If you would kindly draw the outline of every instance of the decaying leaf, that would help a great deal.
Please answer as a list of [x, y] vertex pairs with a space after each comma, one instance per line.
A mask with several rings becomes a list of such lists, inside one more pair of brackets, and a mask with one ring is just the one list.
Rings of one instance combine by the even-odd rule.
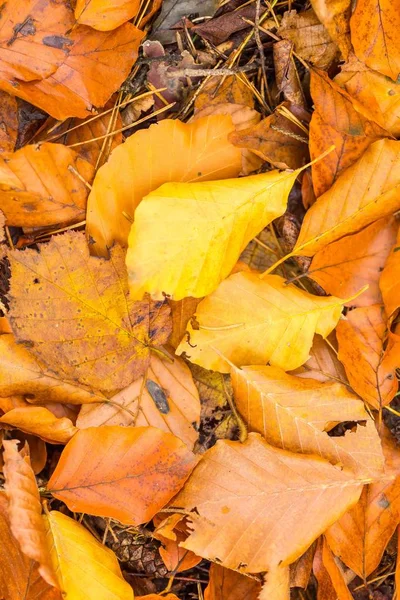
[[103, 426], [80, 430], [65, 447], [55, 470], [48, 483], [48, 489], [55, 497], [65, 502], [71, 511], [84, 512], [101, 516], [109, 516], [129, 524], [139, 524], [150, 520], [179, 490], [196, 464], [197, 459], [178, 438], [153, 427], [141, 427], [133, 428], [117, 426]]
[[77, 0], [75, 11], [75, 16], [77, 23], [87, 25], [101, 31], [108, 31], [116, 28], [136, 16], [140, 6], [140, 0]]
[[11, 302], [10, 321], [17, 340], [24, 340], [32, 353], [59, 375], [106, 392], [112, 392], [127, 386], [147, 368], [150, 358], [150, 346], [165, 343], [170, 333], [169, 307], [161, 302], [155, 303], [148, 299], [135, 303], [129, 295], [122, 248], [114, 247], [110, 261], [90, 257], [84, 235], [76, 232], [67, 232], [42, 245], [40, 254], [34, 250], [14, 251], [9, 254], [12, 271], [10, 296]]
[[18, 133], [18, 110], [16, 98], [0, 90], [0, 110], [1, 114], [0, 129], [0, 152], [12, 152], [14, 149]]
[[[166, 120], [145, 130], [138, 131], [123, 144], [114, 150], [108, 162], [98, 171], [88, 200], [87, 223], [87, 232], [91, 246], [91, 253], [107, 257], [109, 247], [116, 241], [126, 247], [131, 223], [137, 206], [144, 196], [168, 181], [194, 182], [235, 177], [241, 170], [241, 152], [226, 140], [228, 135], [234, 128], [230, 117], [212, 116], [187, 124], [174, 120]], [[132, 173], [138, 175], [132, 181]]]
[[202, 88], [200, 94], [196, 97], [194, 105], [196, 112], [212, 105], [217, 105], [223, 103], [242, 105], [254, 108], [254, 97], [251, 89], [239, 75], [232, 75], [225, 78], [222, 82], [212, 77]]
[[[182, 521], [182, 514], [173, 514], [163, 521], [161, 517], [156, 516], [153, 523], [157, 526], [152, 535], [162, 543], [159, 549], [160, 555], [169, 572], [180, 572], [191, 569], [201, 562], [202, 558], [197, 556], [192, 552], [180, 547], [180, 542], [184, 541], [187, 537], [186, 525]], [[165, 521], [173, 521], [165, 526], [163, 526]]]
[[172, 326], [172, 333], [169, 339], [169, 343], [175, 348], [177, 347], [184, 336], [189, 321], [194, 315], [201, 298], [186, 297], [179, 301], [170, 300], [169, 304], [171, 308]]
[[51, 443], [66, 444], [76, 432], [77, 430], [69, 419], [65, 417], [59, 418], [55, 417], [47, 408], [41, 407], [20, 407], [7, 412], [5, 415], [0, 418], [0, 423], [20, 430], [33, 435], [36, 435], [45, 441]]
[[196, 511], [191, 513], [193, 532], [181, 546], [224, 566], [243, 572], [255, 573], [290, 564], [303, 553], [314, 540], [349, 507], [358, 500], [362, 486], [352, 473], [340, 469], [317, 457], [294, 454], [268, 445], [259, 434], [252, 433], [244, 443], [221, 440], [205, 454], [184, 488], [173, 501], [173, 505]]
[[214, 182], [192, 183], [170, 183], [162, 186], [145, 197], [136, 210], [134, 223], [129, 236], [129, 248], [126, 260], [129, 278], [130, 294], [140, 300], [146, 291], [155, 299], [159, 300], [168, 295], [176, 301], [188, 296], [203, 297], [211, 293], [232, 270], [240, 255], [251, 239], [273, 220], [285, 212], [289, 192], [299, 172], [271, 172], [239, 179]]
[[318, 583], [318, 591], [317, 600], [348, 600], [353, 600], [353, 597], [348, 588], [345, 580], [343, 570], [337, 563], [334, 556], [329, 547], [324, 536], [319, 540], [313, 563], [313, 571]]
[[338, 46], [344, 59], [347, 59], [352, 50], [350, 35], [350, 26], [351, 4], [351, 0], [312, 0], [312, 6], [318, 17], [328, 31], [331, 38]]
[[178, 355], [184, 352], [191, 361], [206, 368], [223, 372], [229, 372], [229, 361], [238, 366], [253, 364], [264, 364], [269, 361], [271, 365], [287, 370], [292, 370], [303, 364], [308, 358], [314, 334], [318, 333], [325, 337], [333, 330], [339, 319], [344, 301], [334, 297], [327, 298], [314, 296], [292, 285], [285, 285], [285, 280], [281, 276], [271, 275], [260, 279], [258, 275], [253, 273], [236, 273], [221, 283], [215, 292], [200, 302], [196, 312], [196, 330], [190, 323], [188, 330], [190, 337], [188, 341], [183, 340], [176, 350]]
[[258, 600], [261, 589], [261, 583], [255, 579], [213, 563], [210, 568], [209, 575], [209, 583], [204, 592], [204, 600], [224, 600], [228, 598], [231, 600]]

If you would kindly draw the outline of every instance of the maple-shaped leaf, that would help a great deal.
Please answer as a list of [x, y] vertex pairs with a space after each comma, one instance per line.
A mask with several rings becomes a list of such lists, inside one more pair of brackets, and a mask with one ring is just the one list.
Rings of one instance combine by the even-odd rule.
[[[169, 181], [182, 182], [194, 182], [228, 178], [237, 176], [241, 169], [241, 152], [226, 140], [228, 135], [234, 128], [230, 117], [213, 116], [204, 118], [192, 123], [184, 124], [177, 120], [164, 120], [146, 130], [141, 130], [135, 133], [123, 144], [113, 151], [108, 162], [97, 172], [88, 201], [87, 222], [87, 232], [91, 245], [91, 252], [103, 256], [107, 256], [109, 247], [116, 241], [126, 246], [131, 225], [135, 210], [142, 198], [161, 185]], [[131, 173], [135, 173], [134, 180]]]
[[66, 444], [77, 431], [71, 420], [65, 417], [58, 418], [45, 407], [20, 407], [7, 412], [4, 416], [0, 417], [0, 427], [5, 425], [39, 437], [48, 443]]
[[356, 56], [369, 67], [387, 76], [396, 81], [400, 72], [400, 52], [397, 40], [397, 32], [400, 25], [400, 16], [397, 4], [381, 0], [358, 0], [350, 21], [351, 39]]
[[358, 500], [363, 484], [351, 472], [337, 468], [317, 457], [296, 454], [272, 447], [258, 434], [251, 433], [244, 443], [221, 440], [205, 454], [183, 489], [173, 501], [172, 505], [189, 510], [197, 509], [191, 513], [191, 535], [181, 545], [201, 556], [235, 570], [252, 573], [269, 570], [279, 565], [285, 566], [297, 559], [320, 534]]
[[10, 322], [17, 340], [25, 342], [31, 352], [59, 375], [106, 392], [112, 392], [125, 387], [144, 372], [150, 361], [151, 347], [166, 342], [171, 331], [168, 306], [161, 302], [155, 303], [148, 299], [135, 303], [129, 295], [122, 248], [114, 247], [110, 261], [90, 257], [83, 233], [69, 232], [52, 238], [48, 244], [42, 244], [40, 254], [34, 250], [14, 251], [9, 253], [12, 274], [10, 293]]
[[101, 31], [108, 31], [116, 28], [136, 16], [141, 5], [139, 0], [77, 0], [75, 11], [75, 16], [77, 23], [87, 25]]
[[382, 272], [379, 281], [379, 285], [382, 295], [386, 312], [391, 322], [396, 313], [396, 312], [400, 306], [400, 298], [399, 300], [400, 288], [399, 278], [400, 270], [400, 230], [399, 230], [396, 241], [395, 241]]
[[184, 443], [173, 435], [152, 427], [101, 426], [80, 430], [65, 447], [55, 470], [48, 483], [48, 490], [57, 498], [65, 502], [72, 511], [112, 517], [124, 523], [139, 524], [149, 520], [177, 493], [198, 461], [194, 454], [190, 452]]
[[261, 583], [258, 581], [245, 575], [219, 565], [212, 563], [209, 572], [209, 582], [207, 587], [204, 592], [204, 600], [224, 600], [228, 598], [231, 600], [258, 600], [261, 589]]
[[342, 297], [350, 297], [355, 295], [363, 288], [368, 285], [367, 289], [357, 297], [349, 301], [348, 305], [355, 307], [366, 306], [382, 302], [379, 284], [383, 269], [395, 241], [398, 228], [398, 223], [392, 216], [378, 220], [359, 232], [345, 237], [323, 248], [315, 254], [309, 268], [308, 275], [322, 287], [327, 293]]
[[62, 120], [70, 116], [85, 117], [97, 106], [103, 106], [126, 78], [137, 57], [138, 47], [144, 34], [130, 23], [126, 23], [113, 32], [100, 32], [90, 28], [76, 25], [72, 7], [65, 2], [27, 0], [22, 3], [17, 0], [9, 0], [0, 14], [0, 87], [11, 94], [24, 99], [43, 109], [57, 119]]
[[75, 151], [60, 144], [45, 143], [37, 146], [28, 145], [14, 153], [5, 154], [0, 159], [0, 202], [8, 225], [29, 227], [46, 226], [61, 223], [77, 222], [84, 218], [88, 191], [84, 181], [91, 182], [95, 170], [87, 161], [82, 159]]
[[198, 393], [189, 369], [183, 361], [175, 357], [172, 363], [168, 361], [163, 361], [157, 356], [153, 356], [145, 375], [135, 381], [125, 389], [115, 395], [112, 399], [102, 403], [82, 406], [77, 421], [77, 427], [83, 429], [105, 425], [145, 426], [150, 425], [171, 433], [183, 440], [191, 450], [198, 437], [197, 429], [200, 419], [200, 402]]
[[343, 172], [330, 189], [321, 196], [306, 213], [293, 254], [311, 256], [326, 245], [344, 236], [358, 231], [379, 218], [391, 215], [400, 208], [400, 201], [398, 190], [400, 179], [400, 142], [386, 139], [382, 139], [370, 145], [359, 160]]
[[200, 302], [195, 315], [197, 324], [190, 324], [188, 328], [190, 339], [182, 341], [175, 352], [179, 355], [185, 352], [190, 361], [209, 369], [225, 372], [229, 372], [229, 365], [225, 358], [238, 366], [249, 364], [264, 364], [268, 362], [285, 370], [295, 369], [308, 360], [314, 334], [318, 333], [325, 337], [333, 330], [339, 319], [344, 301], [335, 297], [317, 297], [292, 285], [286, 285], [282, 276], [270, 275], [261, 280], [257, 274], [243, 272], [232, 275], [220, 284], [215, 292]]
[[[250, 366], [239, 369], [232, 366], [231, 373], [236, 407], [248, 426], [249, 431], [260, 432], [271, 445], [295, 452], [318, 455], [328, 460], [333, 464], [342, 465], [351, 469], [360, 476], [373, 477], [383, 472], [383, 457], [379, 436], [374, 424], [365, 409], [363, 402], [339, 383], [322, 383], [312, 379], [303, 379], [286, 373], [277, 367], [265, 366]], [[368, 421], [353, 432], [347, 431], [344, 437], [330, 437], [327, 433], [334, 425], [344, 421]]]
[[141, 299], [146, 292], [158, 300], [167, 295], [177, 301], [187, 296], [202, 297], [211, 293], [232, 270], [244, 248], [267, 225], [285, 212], [289, 193], [299, 172], [286, 172], [272, 171], [267, 173], [236, 179], [197, 183], [173, 183], [165, 184], [145, 197], [137, 208], [129, 237], [129, 247], [126, 258], [129, 280], [130, 291], [134, 298]]
[[101, 392], [91, 390], [74, 381], [68, 382], [61, 376], [48, 369], [32, 354], [22, 345], [17, 342], [12, 334], [2, 334], [0, 338], [0, 399], [16, 395], [29, 396], [30, 403], [42, 403], [53, 402], [78, 405], [91, 402], [102, 402], [105, 398]]
[[4, 463], [5, 488], [9, 503], [9, 516], [12, 533], [19, 543], [23, 553], [40, 564], [39, 569], [40, 575], [51, 585], [59, 587], [58, 580], [47, 550], [46, 534], [41, 515], [42, 510], [37, 486], [34, 473], [30, 465], [29, 454], [27, 446], [19, 453], [17, 440], [3, 441], [4, 453], [3, 452]]
[[354, 600], [347, 586], [343, 569], [336, 560], [326, 541], [324, 536], [319, 539], [313, 563], [313, 571], [318, 583], [318, 593], [317, 600], [348, 600]]
[[399, 364], [398, 356], [400, 348], [399, 344], [385, 348], [387, 332], [386, 319], [382, 305], [374, 305], [367, 307], [354, 309], [347, 314], [346, 319], [339, 323], [336, 330], [339, 348], [338, 358], [343, 364], [350, 383], [355, 392], [373, 407], [378, 410], [390, 403], [398, 389], [396, 374], [396, 369]]
[[22, 597], [26, 600], [32, 600], [40, 598], [40, 600], [62, 600], [61, 592], [54, 587], [49, 585], [40, 575], [38, 571], [38, 564], [22, 553], [18, 542], [11, 531], [8, 510], [8, 502], [5, 492], [0, 492], [0, 534], [1, 538], [0, 551], [0, 589], [3, 598], [9, 600], [21, 600]]

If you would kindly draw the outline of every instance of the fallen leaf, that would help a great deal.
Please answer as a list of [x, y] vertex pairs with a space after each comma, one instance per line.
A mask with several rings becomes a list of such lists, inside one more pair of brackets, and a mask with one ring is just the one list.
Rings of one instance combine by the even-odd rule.
[[206, 368], [223, 372], [229, 372], [228, 360], [238, 366], [249, 364], [263, 364], [267, 362], [286, 370], [292, 370], [302, 365], [308, 358], [314, 334], [318, 333], [325, 337], [335, 328], [342, 310], [343, 300], [333, 297], [317, 297], [292, 285], [285, 285], [285, 279], [276, 275], [270, 275], [261, 280], [257, 274], [249, 273], [238, 273], [231, 276], [220, 284], [216, 291], [201, 302], [196, 310], [196, 319], [200, 329], [194, 329], [191, 323], [188, 328], [190, 341], [182, 341], [175, 352], [179, 355], [185, 352], [191, 361]]
[[42, 510], [39, 493], [33, 471], [30, 464], [29, 451], [25, 448], [19, 453], [17, 440], [3, 441], [4, 451], [3, 455], [4, 463], [5, 488], [9, 503], [8, 509], [11, 531], [19, 543], [23, 553], [31, 559], [39, 563], [38, 571], [49, 585], [59, 588], [56, 572], [51, 564], [47, 549], [46, 534], [41, 515]]
[[358, 0], [350, 21], [351, 39], [356, 56], [369, 67], [387, 76], [396, 81], [400, 72], [400, 53], [397, 41], [397, 32], [400, 26], [400, 16], [396, 5], [387, 0]]
[[334, 151], [315, 163], [312, 167], [312, 175], [314, 190], [317, 197], [327, 191], [337, 179], [340, 174], [362, 156], [365, 150], [375, 141], [389, 135], [384, 129], [372, 120], [359, 112], [357, 102], [325, 73], [314, 68], [311, 72], [311, 93], [315, 109], [313, 113], [310, 125], [310, 153], [312, 159], [316, 159], [332, 145], [336, 146]]
[[126, 23], [112, 33], [96, 31], [88, 27], [76, 27], [72, 8], [65, 2], [55, 4], [49, 0], [28, 0], [21, 5], [18, 0], [9, 0], [0, 16], [1, 35], [0, 46], [0, 86], [3, 90], [33, 103], [60, 120], [72, 116], [84, 118], [97, 106], [103, 106], [110, 97], [127, 77], [137, 57], [138, 48], [144, 34], [130, 23]]
[[[242, 30], [250, 27], [250, 25], [245, 19], [254, 21], [256, 8], [252, 5], [248, 6], [243, 6], [216, 17], [198, 25], [193, 28], [195, 32], [208, 41], [217, 46], [228, 39], [233, 34]], [[264, 21], [263, 26], [267, 25]]]
[[[339, 383], [322, 383], [312, 379], [303, 379], [286, 373], [277, 367], [263, 366], [248, 366], [240, 369], [232, 367], [231, 372], [235, 403], [249, 430], [262, 434], [270, 445], [293, 452], [318, 455], [336, 465], [342, 465], [350, 469], [359, 476], [374, 477], [383, 472], [383, 458], [379, 436], [373, 421], [365, 410], [364, 403]], [[366, 426], [358, 425], [355, 432], [347, 431], [343, 437], [330, 437], [327, 432], [339, 423], [345, 421], [368, 421]]]
[[335, 42], [330, 37], [328, 32], [313, 10], [309, 9], [298, 14], [296, 10], [285, 11], [277, 33], [280, 37], [293, 43], [295, 52], [304, 60], [321, 69], [327, 69], [335, 59], [338, 53], [338, 48]]
[[290, 565], [290, 587], [299, 587], [303, 589], [306, 589], [309, 583], [311, 574], [312, 566], [315, 550], [316, 543], [314, 542], [299, 559]]
[[179, 600], [179, 598], [174, 594], [161, 595], [155, 594], [147, 594], [149, 595], [141, 596], [135, 596], [135, 600]]
[[83, 233], [69, 232], [53, 237], [48, 244], [42, 244], [40, 254], [34, 250], [14, 251], [9, 254], [12, 272], [10, 294], [10, 322], [17, 340], [25, 340], [31, 352], [60, 376], [109, 393], [125, 387], [146, 370], [150, 360], [150, 348], [166, 342], [170, 333], [169, 308], [162, 303], [154, 303], [148, 299], [135, 303], [128, 294], [123, 250], [118, 247], [113, 248], [111, 261], [90, 257]]
[[382, 271], [379, 282], [380, 291], [381, 290], [386, 313], [391, 321], [400, 305], [399, 297], [400, 293], [400, 284], [399, 280], [400, 268], [400, 257], [399, 253], [400, 247], [400, 232], [399, 232], [389, 255]]
[[337, 563], [324, 537], [319, 540], [313, 564], [313, 571], [318, 583], [318, 591], [317, 600], [348, 600], [353, 600], [353, 597], [349, 590], [345, 580], [343, 570]]
[[99, 391], [92, 392], [75, 382], [69, 383], [52, 371], [46, 369], [22, 344], [18, 344], [13, 335], [0, 335], [0, 408], [3, 398], [17, 395], [28, 396], [31, 403], [57, 402], [80, 405], [85, 403], [102, 401], [104, 397]]
[[187, 297], [177, 301], [170, 300], [169, 304], [171, 308], [172, 324], [172, 332], [168, 342], [175, 348], [177, 347], [184, 336], [189, 320], [192, 318], [201, 299], [197, 298]]
[[301, 167], [307, 162], [308, 154], [307, 137], [299, 126], [279, 110], [284, 107], [290, 114], [294, 114], [294, 118], [303, 118], [309, 114], [300, 109], [285, 102], [270, 115], [252, 127], [231, 133], [229, 139], [234, 145], [240, 148], [246, 148], [264, 160], [271, 163], [277, 169], [296, 169]]
[[18, 132], [18, 110], [16, 98], [0, 90], [0, 111], [1, 115], [0, 128], [0, 152], [13, 152], [17, 138]]
[[204, 0], [200, 3], [196, 0], [163, 0], [161, 7], [161, 11], [157, 18], [153, 24], [150, 39], [157, 40], [166, 44], [176, 42], [176, 31], [172, 28], [184, 17], [192, 13], [196, 13], [199, 17], [212, 16], [218, 7], [218, 0]]
[[137, 15], [140, 5], [140, 0], [77, 0], [75, 11], [75, 16], [77, 23], [89, 26], [100, 31], [109, 31], [115, 29], [124, 23], [130, 20]]
[[336, 329], [339, 348], [338, 358], [343, 364], [350, 383], [355, 392], [373, 407], [378, 410], [390, 403], [397, 391], [396, 366], [398, 361], [394, 360], [393, 353], [384, 350], [384, 345], [386, 341], [386, 319], [382, 305], [373, 305], [373, 306], [358, 308], [349, 312], [344, 320], [340, 321]]
[[94, 175], [93, 167], [86, 161], [81, 159], [76, 152], [60, 144], [46, 143], [38, 146], [28, 145], [14, 153], [3, 155], [0, 159], [0, 195], [1, 205], [8, 225], [17, 226], [44, 226], [62, 223], [72, 223], [82, 220], [85, 216], [86, 203], [88, 191], [82, 179], [90, 183]]
[[145, 197], [136, 210], [134, 223], [129, 236], [129, 247], [126, 258], [131, 296], [140, 300], [147, 291], [155, 299], [162, 299], [166, 294], [176, 301], [188, 296], [203, 297], [211, 293], [232, 270], [244, 248], [262, 229], [285, 211], [290, 190], [299, 172], [292, 173], [272, 171], [267, 173], [243, 178], [214, 182], [165, 184]]
[[17, 541], [11, 532], [8, 511], [8, 501], [4, 492], [0, 492], [0, 532], [1, 536], [0, 553], [0, 589], [2, 598], [6, 600], [34, 600], [40, 598], [40, 600], [61, 600], [61, 593], [55, 588], [46, 583], [40, 575], [38, 571], [38, 564], [33, 561], [23, 554]]
[[346, 235], [357, 232], [377, 219], [390, 215], [400, 208], [400, 199], [398, 193], [398, 187], [400, 179], [400, 142], [383, 139], [370, 145], [359, 160], [340, 175], [329, 191], [323, 194], [307, 212], [293, 253], [305, 256], [312, 256], [319, 250], [328, 244]]
[[150, 425], [163, 431], [170, 432], [183, 441], [191, 450], [198, 437], [197, 429], [200, 419], [200, 399], [189, 369], [183, 361], [175, 357], [172, 363], [162, 360], [157, 356], [153, 356], [145, 376], [138, 379], [105, 403], [82, 406], [77, 422], [77, 427], [83, 429], [105, 425], [144, 426]]
[[14, 429], [12, 438], [19, 440], [22, 447], [27, 443], [29, 447], [30, 455], [30, 461], [33, 472], [37, 475], [43, 470], [47, 462], [47, 452], [46, 443], [41, 439], [35, 436], [21, 432], [23, 431], [15, 430]]
[[346, 374], [343, 366], [337, 357], [337, 350], [330, 339], [332, 334], [325, 340], [319, 335], [314, 335], [313, 344], [310, 351], [310, 359], [297, 369], [292, 371], [291, 374], [304, 378], [311, 378], [322, 382], [331, 381], [347, 384]]
[[241, 79], [239, 75], [231, 75], [220, 81], [216, 78], [211, 78], [202, 86], [201, 91], [197, 96], [194, 103], [195, 112], [199, 111], [210, 106], [226, 103], [246, 106], [250, 108], [254, 108], [254, 97], [251, 88]]
[[359, 232], [345, 237], [324, 247], [315, 254], [309, 268], [308, 275], [322, 287], [327, 293], [342, 297], [352, 297], [368, 284], [368, 288], [359, 296], [346, 303], [350, 306], [361, 307], [381, 303], [382, 297], [379, 288], [379, 281], [384, 276], [385, 270], [382, 272], [396, 238], [396, 233], [398, 229], [398, 223], [393, 217], [387, 217], [376, 221]]
[[[197, 556], [192, 552], [180, 547], [180, 543], [186, 539], [187, 534], [185, 525], [179, 522], [182, 520], [182, 514], [176, 514], [166, 518], [170, 521], [171, 517], [175, 517], [174, 529], [168, 533], [163, 531], [163, 518], [156, 515], [154, 519], [155, 529], [152, 535], [163, 544], [159, 548], [160, 555], [165, 565], [169, 572], [182, 572], [191, 569], [201, 562], [202, 558]], [[167, 533], [168, 537], [164, 534]]]
[[[87, 220], [87, 234], [91, 244], [91, 253], [107, 257], [109, 247], [116, 241], [126, 247], [131, 223], [137, 206], [144, 196], [168, 181], [183, 181], [192, 182], [235, 177], [241, 170], [241, 153], [228, 142], [227, 137], [233, 127], [230, 117], [213, 116], [188, 124], [175, 120], [164, 120], [146, 130], [140, 130], [112, 152], [108, 162], [97, 172], [88, 201]], [[131, 175], [134, 171], [138, 175], [133, 182]]]
[[133, 600], [133, 592], [131, 587], [123, 578], [118, 561], [114, 553], [95, 539], [85, 527], [73, 519], [57, 511], [52, 511], [43, 517], [48, 543], [48, 549], [54, 569], [58, 575], [64, 598], [68, 600]]
[[281, 254], [276, 235], [274, 233], [273, 225], [271, 224], [250, 242], [240, 256], [240, 260], [249, 266], [250, 269], [262, 272], [275, 263]]
[[63, 501], [73, 512], [84, 512], [105, 517], [109, 516], [127, 524], [139, 524], [150, 520], [180, 489], [197, 462], [197, 458], [187, 448], [183, 442], [171, 434], [152, 427], [129, 428], [117, 426], [92, 427], [79, 431], [66, 446], [48, 483], [48, 490], [57, 498]]
[[312, 0], [311, 4], [319, 19], [327, 29], [331, 38], [338, 46], [345, 60], [347, 59], [352, 50], [350, 35], [351, 0]]
[[29, 403], [24, 400], [22, 396], [8, 396], [10, 397], [0, 398], [0, 410], [4, 413], [8, 412], [16, 408], [24, 408], [29, 407]]
[[214, 563], [210, 565], [209, 578], [209, 582], [207, 587], [204, 592], [204, 600], [258, 600], [261, 589], [261, 583], [257, 580], [237, 572]]
[[77, 430], [69, 419], [65, 417], [59, 418], [55, 417], [47, 408], [41, 407], [20, 407], [7, 412], [3, 417], [0, 417], [0, 423], [23, 431], [30, 434], [38, 436], [46, 442], [60, 444], [66, 444], [76, 432]]
[[318, 457], [298, 455], [269, 446], [259, 435], [252, 433], [244, 443], [221, 440], [205, 454], [183, 489], [173, 501], [173, 505], [189, 510], [197, 509], [191, 515], [193, 533], [180, 545], [210, 560], [219, 562], [223, 566], [244, 572], [255, 573], [271, 569], [279, 565], [283, 567], [297, 559], [320, 534], [358, 500], [363, 485], [351, 473], [336, 468]]
[[280, 567], [282, 566], [276, 566], [264, 575], [264, 583], [259, 596], [259, 600], [270, 600], [272, 597], [276, 600], [290, 600], [290, 572], [288, 566]]
[[305, 106], [305, 99], [293, 57], [293, 43], [287, 40], [281, 40], [273, 44], [273, 54], [275, 70], [276, 84], [279, 92], [283, 94], [284, 99], [295, 105], [301, 106]]

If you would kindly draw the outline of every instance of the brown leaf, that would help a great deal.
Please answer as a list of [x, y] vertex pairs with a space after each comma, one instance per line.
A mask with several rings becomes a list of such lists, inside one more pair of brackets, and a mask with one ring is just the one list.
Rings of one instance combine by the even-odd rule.
[[0, 551], [0, 596], [6, 600], [38, 600], [61, 600], [61, 593], [55, 588], [49, 585], [40, 575], [38, 571], [38, 564], [23, 554], [17, 541], [11, 532], [8, 511], [8, 501], [4, 492], [0, 492], [0, 534], [1, 538]]
[[309, 9], [298, 14], [295, 10], [288, 11], [284, 13], [280, 26], [277, 32], [281, 38], [291, 41], [297, 54], [306, 61], [322, 69], [327, 69], [335, 59], [338, 53], [338, 47], [330, 37], [327, 31], [313, 10]]
[[311, 378], [323, 382], [329, 381], [333, 382], [336, 381], [342, 383], [347, 384], [346, 374], [342, 364], [338, 359], [336, 347], [332, 343], [332, 333], [328, 338], [329, 342], [319, 335], [315, 335], [310, 353], [310, 358], [300, 367], [290, 373], [303, 378]]
[[223, 567], [217, 564], [212, 563], [209, 572], [209, 583], [204, 592], [204, 600], [257, 600], [261, 589], [261, 585], [259, 581], [237, 572]]
[[5, 488], [9, 503], [9, 512], [11, 531], [20, 544], [21, 549], [25, 555], [39, 563], [39, 572], [46, 582], [58, 588], [57, 578], [53, 569], [47, 547], [45, 528], [42, 520], [40, 499], [35, 477], [30, 464], [29, 453], [26, 448], [18, 453], [18, 444], [16, 440], [3, 441], [4, 451], [4, 464]]
[[243, 19], [254, 20], [255, 16], [255, 7], [250, 5], [224, 14], [218, 17], [214, 18], [194, 27], [193, 30], [198, 33], [202, 37], [213, 44], [218, 45], [225, 41], [233, 34], [237, 32], [250, 27], [250, 25]]
[[201, 300], [201, 298], [186, 297], [179, 301], [169, 300], [169, 304], [171, 308], [172, 324], [172, 332], [168, 342], [176, 349], [176, 348], [184, 337], [188, 323], [195, 313], [198, 305]]
[[60, 144], [52, 144], [46, 143], [39, 146], [28, 145], [14, 153], [3, 155], [0, 159], [0, 195], [1, 205], [8, 225], [19, 226], [44, 226], [62, 223], [77, 222], [85, 217], [86, 202], [89, 191], [81, 179], [90, 182], [94, 172], [92, 167], [87, 161], [83, 160], [72, 150]]
[[343, 571], [336, 561], [326, 541], [325, 537], [319, 538], [319, 540], [313, 564], [313, 571], [318, 583], [318, 591], [317, 600], [348, 600], [352, 600], [353, 597], [348, 588], [345, 581]]
[[350, 37], [350, 28], [351, 0], [312, 0], [312, 6], [318, 17], [328, 31], [331, 38], [338, 46], [346, 61], [352, 49]]
[[[201, 562], [202, 558], [197, 556], [192, 552], [180, 547], [180, 542], [184, 541], [187, 537], [187, 528], [182, 521], [182, 514], [172, 514], [163, 521], [161, 516], [155, 516], [154, 521], [156, 528], [153, 533], [153, 537], [161, 541], [162, 545], [159, 549], [160, 555], [165, 565], [169, 572], [180, 572], [191, 569]], [[169, 520], [169, 525], [164, 522]]]
[[138, 379], [105, 403], [82, 406], [77, 422], [77, 427], [83, 429], [105, 425], [121, 425], [128, 426], [133, 425], [141, 427], [150, 425], [171, 433], [182, 440], [191, 450], [198, 437], [197, 429], [200, 419], [200, 403], [198, 393], [189, 369], [181, 359], [175, 357], [172, 363], [161, 359], [157, 356], [152, 356], [149, 366], [144, 377]]
[[281, 40], [273, 45], [273, 54], [275, 70], [276, 82], [278, 89], [286, 100], [295, 105], [304, 106], [305, 100], [298, 74], [294, 61], [292, 52], [293, 48], [292, 42], [285, 40]]
[[387, 217], [376, 221], [358, 233], [347, 236], [327, 246], [316, 253], [309, 268], [308, 275], [322, 287], [327, 293], [345, 298], [354, 296], [368, 284], [368, 289], [345, 305], [358, 307], [381, 303], [382, 297], [379, 288], [379, 284], [386, 271], [382, 271], [396, 238], [395, 238], [399, 223], [392, 217]]
[[198, 460], [177, 437], [152, 427], [131, 428], [116, 426], [104, 426], [79, 431], [66, 446], [48, 484], [49, 491], [57, 498], [66, 503], [71, 511], [84, 512], [105, 517], [109, 516], [127, 524], [141, 524], [152, 518], [180, 489]]
[[65, 417], [59, 418], [55, 417], [47, 408], [41, 407], [20, 407], [7, 412], [4, 416], [0, 418], [0, 423], [23, 431], [30, 434], [38, 436], [46, 442], [60, 444], [66, 444], [76, 432], [77, 430], [69, 419]]
[[183, 489], [173, 501], [173, 505], [196, 511], [191, 513], [193, 534], [181, 545], [203, 557], [239, 571], [254, 573], [289, 564], [298, 558], [316, 538], [350, 506], [358, 500], [362, 486], [352, 473], [336, 468], [329, 463], [316, 457], [300, 455], [274, 448], [265, 442], [259, 434], [250, 434], [245, 442], [218, 441], [214, 447], [207, 451]]
[[42, 244], [40, 254], [34, 250], [14, 251], [9, 254], [12, 272], [10, 295], [10, 321], [17, 339], [26, 341], [31, 352], [62, 377], [111, 393], [125, 387], [144, 372], [150, 362], [150, 348], [166, 342], [171, 331], [168, 305], [147, 299], [137, 302], [132, 301], [129, 296], [123, 250], [118, 247], [113, 248], [111, 261], [90, 257], [83, 233], [68, 232], [54, 238], [47, 244]]
[[290, 565], [290, 587], [300, 587], [306, 589], [308, 585], [310, 579], [313, 560], [315, 552], [315, 548], [316, 544], [315, 543], [310, 546], [302, 556], [296, 561]]
[[222, 82], [217, 78], [211, 78], [202, 86], [200, 94], [196, 98], [194, 104], [195, 113], [209, 106], [227, 103], [247, 106], [254, 109], [254, 97], [252, 91], [246, 83], [237, 75], [232, 75], [226, 77]]
[[5, 92], [0, 90], [0, 112], [1, 116], [0, 127], [0, 152], [12, 152], [14, 149], [18, 133], [18, 108], [16, 98]]
[[374, 305], [368, 307], [358, 308], [349, 312], [344, 320], [340, 321], [336, 329], [339, 348], [338, 358], [343, 363], [347, 376], [352, 387], [360, 396], [374, 408], [378, 410], [390, 403], [398, 389], [395, 370], [398, 363], [392, 351], [384, 352], [384, 345], [386, 338], [386, 319], [382, 305]]

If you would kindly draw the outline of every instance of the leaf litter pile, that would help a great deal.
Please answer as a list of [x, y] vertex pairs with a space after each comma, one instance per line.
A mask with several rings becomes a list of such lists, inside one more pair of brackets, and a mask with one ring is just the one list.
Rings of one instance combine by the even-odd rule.
[[314, 0], [308, 2], [253, 0], [5, 0], [0, 10], [0, 541], [0, 600], [352, 600], [391, 600], [400, 597], [399, 527], [400, 523], [400, 231], [400, 81], [400, 0]]

